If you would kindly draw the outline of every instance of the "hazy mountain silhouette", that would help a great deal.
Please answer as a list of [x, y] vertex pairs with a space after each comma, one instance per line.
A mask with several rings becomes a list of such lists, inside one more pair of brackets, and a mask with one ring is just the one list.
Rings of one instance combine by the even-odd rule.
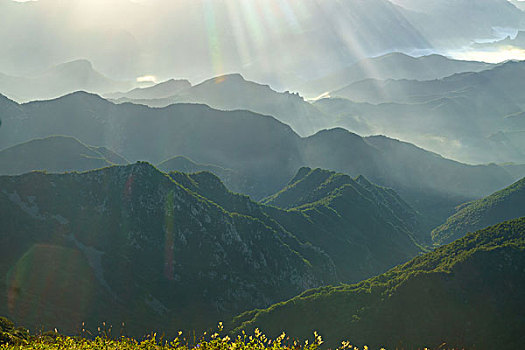
[[395, 52], [377, 57], [360, 60], [349, 67], [326, 76], [312, 81], [298, 88], [298, 90], [304, 93], [315, 97], [327, 92], [335, 91], [356, 82], [367, 79], [398, 79], [421, 80], [429, 80], [443, 78], [456, 73], [465, 72], [474, 72], [492, 68], [491, 64], [479, 62], [465, 61], [456, 60], [435, 54], [421, 57], [414, 57], [401, 53]]
[[136, 88], [132, 90], [125, 92], [113, 92], [115, 93], [104, 94], [105, 97], [116, 100], [120, 99], [124, 100], [145, 99], [162, 99], [174, 96], [178, 93], [191, 87], [191, 83], [186, 80], [179, 80], [172, 79], [156, 84], [150, 87], [140, 88]]
[[17, 175], [32, 171], [39, 170], [56, 173], [71, 171], [85, 171], [105, 167], [116, 164], [128, 164], [125, 159], [111, 151], [103, 147], [94, 147], [85, 145], [72, 137], [58, 136], [53, 136], [42, 139], [35, 139], [0, 151], [0, 175]]
[[[236, 171], [248, 180], [246, 193], [259, 198], [275, 193], [283, 187], [301, 166], [318, 167], [338, 171], [353, 176], [364, 175], [373, 182], [404, 192], [415, 192], [455, 198], [452, 207], [460, 203], [487, 195], [512, 183], [515, 179], [503, 168], [496, 166], [470, 166], [449, 160], [408, 144], [394, 153], [387, 150], [402, 143], [385, 137], [381, 147], [366, 139], [342, 129], [325, 130], [307, 138], [301, 138], [289, 127], [273, 118], [246, 111], [218, 111], [202, 105], [178, 104], [159, 109], [131, 104], [116, 105], [97, 96], [84, 93], [76, 93], [55, 100], [17, 105], [12, 105], [14, 113], [5, 114], [0, 132], [0, 147], [4, 148], [29, 140], [59, 134], [72, 136], [87, 144], [104, 146], [132, 161], [145, 160], [158, 163], [177, 155], [183, 155], [202, 164], [212, 164]], [[404, 148], [411, 150], [408, 157]], [[421, 162], [428, 165], [421, 169]], [[452, 179], [448, 183], [442, 179]]]
[[296, 93], [285, 92], [281, 93], [274, 91], [268, 86], [245, 80], [240, 74], [229, 74], [231, 75], [218, 76], [186, 89], [174, 89], [170, 97], [166, 98], [141, 99], [133, 98], [128, 94], [115, 102], [130, 102], [147, 105], [151, 107], [164, 107], [176, 103], [201, 103], [220, 110], [234, 110], [243, 109], [266, 115], [270, 115], [289, 125], [299, 134], [304, 136], [312, 134], [326, 126], [327, 117]]
[[104, 76], [95, 70], [90, 62], [86, 60], [76, 60], [55, 66], [48, 70], [36, 75], [24, 77], [17, 77], [0, 74], [0, 93], [12, 99], [22, 102], [33, 100], [43, 100], [58, 97], [76, 91], [82, 90], [97, 93], [102, 93], [129, 88], [135, 85], [135, 83], [129, 82], [120, 82], [112, 80]]
[[468, 232], [472, 232], [484, 227], [503, 221], [517, 218], [525, 216], [525, 178], [510, 186], [487, 197], [470, 203], [466, 203], [457, 209], [459, 210], [443, 224], [432, 231], [433, 240], [438, 243], [448, 243], [456, 239], [460, 238]]
[[[446, 196], [460, 196], [459, 203], [484, 196], [509, 185], [514, 179], [503, 169], [496, 166], [470, 166], [448, 160], [413, 146], [415, 156], [408, 157], [402, 152], [389, 154], [359, 136], [342, 129], [326, 130], [307, 138], [301, 138], [286, 125], [272, 118], [246, 111], [218, 111], [202, 105], [179, 104], [160, 109], [130, 104], [116, 105], [97, 96], [80, 92], [54, 100], [17, 105], [11, 103], [14, 112], [4, 114], [0, 137], [0, 147], [5, 148], [28, 140], [55, 135], [69, 135], [78, 139], [83, 143], [107, 147], [131, 161], [144, 160], [158, 163], [176, 155], [184, 155], [202, 164], [213, 164], [239, 172], [250, 181], [248, 194], [260, 198], [275, 192], [282, 188], [302, 165], [339, 171], [353, 176], [364, 175], [372, 181], [401, 191], [414, 190], [434, 193]], [[439, 171], [427, 171], [419, 166], [418, 157], [425, 159]], [[397, 141], [385, 138], [386, 150], [389, 144], [396, 145]], [[454, 181], [445, 183], [440, 179], [452, 177]]]
[[525, 159], [525, 144], [522, 138], [524, 130], [519, 122], [525, 101], [520, 87], [525, 76], [525, 62], [507, 62], [492, 69], [474, 73], [460, 73], [442, 79], [426, 81], [404, 80], [366, 80], [355, 83], [334, 93], [354, 102], [339, 99], [335, 101], [325, 99], [315, 103], [318, 108], [334, 118], [334, 123], [365, 134], [384, 134], [409, 141], [431, 150], [452, 158], [472, 163], [505, 162], [513, 162], [522, 163]]

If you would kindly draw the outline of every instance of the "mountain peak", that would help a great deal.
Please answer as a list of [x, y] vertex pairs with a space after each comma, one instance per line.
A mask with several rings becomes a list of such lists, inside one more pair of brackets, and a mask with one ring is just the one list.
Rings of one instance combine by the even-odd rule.
[[230, 74], [226, 74], [217, 76], [207, 80], [206, 80], [198, 85], [202, 85], [215, 84], [232, 83], [242, 83], [249, 82], [239, 73], [232, 73]]
[[237, 81], [246, 81], [246, 79], [239, 73], [233, 73], [229, 74], [221, 75], [215, 78], [216, 79], [234, 80]]
[[88, 92], [81, 90], [80, 90], [65, 95], [57, 98], [56, 100], [60, 99], [69, 100], [69, 99], [76, 100], [101, 101], [99, 102], [106, 103], [110, 103], [112, 102], [106, 100], [99, 95], [94, 93]]

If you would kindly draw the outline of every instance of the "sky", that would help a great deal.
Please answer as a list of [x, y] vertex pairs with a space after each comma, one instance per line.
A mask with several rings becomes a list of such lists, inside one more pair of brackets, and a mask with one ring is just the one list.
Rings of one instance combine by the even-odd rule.
[[[491, 52], [470, 49], [467, 44], [475, 39], [494, 40], [498, 37], [493, 27], [508, 27], [516, 32], [519, 28], [519, 11], [504, 0], [479, 0], [465, 8], [465, 1], [448, 1], [445, 7], [442, 1], [427, 0], [432, 6], [421, 6], [422, 1], [408, 0], [391, 0], [397, 4], [416, 10], [410, 11], [384, 0], [151, 0], [43, 0], [18, 3], [13, 0], [0, 0], [0, 40], [3, 51], [0, 55], [0, 72], [13, 75], [29, 75], [44, 71], [54, 65], [77, 59], [89, 59], [97, 70], [115, 79], [124, 80], [159, 81], [171, 78], [185, 78], [197, 82], [221, 74], [239, 72], [251, 79], [283, 87], [296, 85], [349, 65], [361, 58], [375, 56], [392, 51], [411, 53], [420, 51], [445, 53], [456, 58], [494, 62], [511, 58], [523, 59], [525, 55], [522, 48], [501, 49]], [[467, 12], [470, 16], [468, 22], [460, 20]], [[492, 11], [485, 8], [489, 6], [498, 6]]]

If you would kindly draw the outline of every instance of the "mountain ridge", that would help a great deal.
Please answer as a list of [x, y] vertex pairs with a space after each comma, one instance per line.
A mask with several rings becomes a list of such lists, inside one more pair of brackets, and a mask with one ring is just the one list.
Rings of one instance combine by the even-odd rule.
[[489, 349], [495, 338], [509, 350], [523, 341], [523, 311], [523, 300], [520, 296], [523, 280], [525, 217], [502, 223], [467, 235], [463, 238], [412, 260], [391, 270], [384, 274], [356, 284], [324, 287], [308, 291], [286, 302], [277, 304], [267, 309], [248, 312], [235, 318], [229, 326], [233, 336], [242, 330], [249, 332], [257, 326], [271, 338], [286, 328], [288, 336], [303, 338], [309, 335], [313, 326], [322, 336], [328, 346], [336, 346], [340, 341], [350, 339], [351, 343], [360, 346], [367, 344], [373, 347], [433, 348], [445, 345], [449, 347]]
[[456, 213], [447, 219], [447, 221], [440, 226], [434, 229], [431, 234], [434, 241], [441, 244], [450, 242], [461, 237], [465, 232], [471, 232], [490, 225], [503, 221], [525, 216], [525, 177], [506, 188], [474, 202], [466, 203], [459, 207]]

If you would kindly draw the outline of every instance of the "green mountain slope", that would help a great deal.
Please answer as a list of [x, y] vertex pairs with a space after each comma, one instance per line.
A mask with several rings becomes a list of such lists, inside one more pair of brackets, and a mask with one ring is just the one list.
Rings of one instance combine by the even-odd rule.
[[[407, 260], [421, 251], [414, 238], [418, 232], [418, 215], [408, 206], [399, 208], [398, 196], [391, 190], [382, 188], [372, 184], [362, 177], [355, 181], [348, 176], [320, 169], [315, 170], [303, 168], [297, 173], [295, 180], [305, 172], [308, 178], [324, 177], [335, 178], [333, 190], [322, 193], [316, 193], [316, 187], [309, 184], [303, 187], [303, 191], [312, 193], [316, 199], [310, 203], [288, 210], [265, 206], [251, 201], [248, 197], [230, 192], [214, 175], [205, 172], [188, 175], [177, 173], [169, 174], [175, 181], [224, 207], [227, 210], [257, 218], [270, 227], [288, 232], [300, 241], [321, 249], [332, 261], [339, 281], [357, 281], [382, 272], [395, 265]], [[349, 250], [355, 253], [348, 254]], [[292, 241], [289, 245], [293, 247]]]
[[383, 347], [412, 349], [430, 347], [491, 349], [495, 344], [506, 349], [513, 349], [524, 343], [525, 315], [525, 300], [522, 292], [525, 287], [525, 217], [493, 226], [477, 232], [395, 268], [382, 275], [356, 284], [321, 288], [308, 291], [288, 301], [264, 310], [256, 310], [237, 317], [233, 323], [234, 332], [251, 330], [257, 327], [271, 336], [286, 330], [290, 337], [304, 338], [316, 330], [323, 336], [329, 346], [336, 346], [340, 341], [349, 339], [354, 344], [361, 346], [366, 342], [373, 348]]
[[115, 164], [128, 164], [125, 159], [104, 147], [97, 147], [87, 146], [72, 137], [58, 136], [53, 136], [42, 139], [37, 139], [20, 144], [0, 151], [0, 175], [15, 175], [37, 170], [42, 170], [50, 172], [83, 171], [105, 167]]
[[413, 240], [414, 212], [400, 213], [395, 205], [381, 200], [379, 194], [389, 192], [361, 179], [362, 186], [354, 181], [315, 203], [292, 210], [285, 210], [260, 204], [243, 195], [230, 192], [216, 176], [208, 172], [189, 174], [173, 172], [168, 176], [145, 162], [131, 165], [111, 167], [83, 173], [50, 174], [35, 172], [19, 176], [0, 176], [0, 253], [3, 257], [0, 266], [0, 298], [10, 302], [0, 304], [0, 312], [34, 329], [43, 324], [48, 328], [58, 327], [66, 332], [73, 332], [81, 321], [97, 326], [103, 319], [114, 324], [126, 323], [129, 330], [138, 334], [153, 330], [167, 330], [175, 328], [201, 329], [246, 310], [279, 302], [310, 288], [332, 283], [357, 281], [378, 274], [417, 255], [421, 250]]
[[94, 327], [104, 320], [113, 324], [126, 323], [129, 330], [138, 335], [153, 329], [200, 328], [213, 325], [217, 320], [253, 307], [261, 307], [294, 295], [308, 288], [337, 281], [331, 260], [322, 251], [299, 241], [288, 232], [277, 226], [271, 227], [254, 217], [229, 211], [184, 187], [148, 164], [138, 163], [130, 166], [114, 167], [83, 173], [52, 174], [34, 173], [12, 177], [0, 176], [0, 249], [1, 299], [0, 312], [34, 329], [43, 324], [48, 328], [56, 327], [70, 333], [84, 320]]
[[380, 187], [369, 182], [365, 177], [361, 176], [354, 179], [347, 175], [321, 169], [301, 168], [286, 188], [262, 201], [264, 204], [281, 208], [288, 209], [304, 207], [314, 204], [323, 204], [328, 203], [345, 191], [347, 187], [352, 187], [362, 196], [366, 197], [370, 202], [374, 202], [379, 206], [385, 206], [377, 211], [387, 216], [390, 214], [403, 218], [404, 223], [411, 225], [410, 230], [414, 231], [417, 215], [414, 211], [396, 192], [391, 189]]
[[498, 223], [503, 221], [525, 216], [525, 178], [510, 186], [487, 197], [464, 205], [442, 225], [436, 228], [432, 232], [432, 237], [434, 241], [441, 244], [448, 243], [461, 237], [468, 232], [472, 232], [484, 227]]
[[193, 173], [205, 171], [210, 172], [218, 176], [225, 185], [228, 188], [235, 192], [248, 193], [252, 193], [254, 189], [250, 184], [250, 181], [238, 171], [211, 164], [199, 164], [183, 156], [176, 156], [160, 163], [156, 166], [162, 171], [168, 173], [176, 171], [176, 172]]

